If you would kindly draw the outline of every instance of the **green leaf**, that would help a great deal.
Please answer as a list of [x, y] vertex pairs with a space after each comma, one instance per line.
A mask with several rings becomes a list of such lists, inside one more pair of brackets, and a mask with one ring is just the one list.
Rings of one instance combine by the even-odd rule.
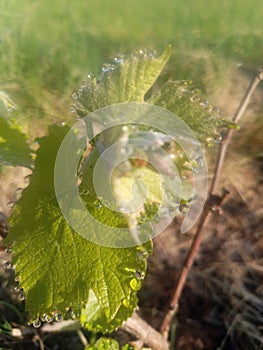
[[85, 349], [86, 350], [120, 350], [118, 342], [115, 340], [110, 338], [106, 338], [102, 337], [97, 341], [95, 345], [86, 346]]
[[[103, 331], [107, 330], [113, 323], [115, 328], [127, 317], [136, 306], [135, 290], [133, 281], [137, 271], [145, 271], [146, 266], [145, 257], [150, 251], [150, 242], [143, 247], [121, 248], [108, 248], [97, 245], [87, 240], [74, 231], [68, 224], [62, 215], [55, 196], [54, 183], [54, 167], [57, 153], [62, 141], [69, 129], [67, 126], [52, 126], [49, 131], [49, 136], [39, 139], [40, 148], [37, 153], [34, 172], [31, 179], [30, 185], [24, 192], [22, 197], [17, 203], [11, 218], [10, 231], [6, 243], [13, 242], [13, 262], [16, 267], [16, 274], [20, 279], [20, 287], [24, 290], [26, 301], [26, 306], [32, 321], [45, 314], [51, 315], [55, 311], [63, 315], [70, 306], [77, 317], [89, 298], [89, 293], [96, 296], [101, 310], [101, 323], [95, 326]], [[92, 195], [89, 204], [95, 216], [100, 217], [100, 208], [93, 206], [94, 199]], [[108, 214], [108, 220], [113, 224], [119, 225], [121, 218]], [[86, 317], [81, 316], [84, 324]], [[140, 254], [143, 248], [145, 255]], [[86, 229], [91, 231], [92, 225]]]
[[[70, 129], [66, 126], [52, 126], [48, 136], [39, 140], [40, 145], [30, 185], [24, 192], [22, 197], [15, 207], [11, 220], [10, 232], [6, 243], [13, 242], [14, 260], [16, 267], [16, 273], [20, 278], [20, 285], [24, 290], [26, 301], [26, 308], [30, 313], [32, 321], [45, 314], [51, 315], [56, 312], [64, 315], [67, 309], [71, 308], [76, 316], [80, 316], [82, 323], [90, 330], [106, 332], [113, 330], [132, 314], [136, 306], [136, 292], [141, 288], [141, 280], [146, 268], [145, 256], [151, 252], [151, 242], [141, 246], [125, 248], [111, 248], [97, 245], [86, 239], [71, 228], [61, 213], [55, 194], [54, 183], [54, 169], [57, 153], [65, 136]], [[143, 53], [118, 59], [114, 66], [104, 65], [99, 79], [92, 77], [73, 94], [76, 109], [80, 117], [108, 105], [125, 102], [145, 102], [145, 95], [157, 78], [170, 56], [170, 47], [159, 58]], [[168, 82], [153, 96], [146, 102], [159, 105], [179, 115], [204, 143], [210, 144], [212, 139], [218, 139], [220, 135], [218, 129], [233, 126], [230, 122], [218, 118], [217, 113], [200, 100], [198, 93], [185, 82]], [[127, 221], [123, 214], [114, 212], [100, 202], [93, 188], [93, 167], [99, 155], [96, 149], [91, 152], [83, 169], [82, 185], [78, 188], [83, 202], [93, 218], [109, 227], [127, 228]], [[155, 189], [156, 181], [154, 174], [145, 174], [152, 179], [150, 194], [151, 202], [159, 202], [159, 191]], [[85, 223], [89, 235], [95, 237], [99, 234], [92, 220]], [[73, 202], [70, 209], [76, 219], [82, 222], [82, 214]], [[119, 184], [129, 193], [130, 179], [123, 178]], [[112, 144], [111, 130], [107, 130], [104, 136], [106, 146]], [[119, 138], [120, 126], [116, 126], [115, 135]], [[7, 143], [7, 138], [1, 134], [3, 144]], [[67, 182], [67, 172], [61, 182]], [[155, 211], [149, 202], [149, 212]]]
[[143, 196], [145, 190], [143, 187], [144, 184], [147, 184], [147, 198], [150, 202], [154, 203], [158, 203], [158, 204], [162, 202], [162, 189], [160, 175], [155, 171], [149, 168], [144, 166], [144, 167], [135, 168], [135, 170], [131, 172], [127, 175], [118, 177], [115, 180], [114, 187], [114, 191], [118, 199], [119, 200], [123, 201], [127, 200], [128, 201], [132, 199], [134, 190], [133, 186], [136, 180], [137, 187], [137, 191]]
[[147, 100], [145, 100], [145, 94], [152, 86], [167, 62], [170, 56], [171, 47], [168, 47], [161, 56], [157, 58], [153, 55], [144, 53], [134, 54], [120, 59], [113, 65], [108, 64], [103, 66], [101, 75], [97, 78], [91, 75], [89, 80], [83, 83], [73, 95], [75, 109], [80, 117], [84, 117], [96, 110], [106, 106], [118, 103], [133, 102], [145, 102], [158, 105], [174, 113], [184, 120], [193, 131], [202, 143], [211, 146], [215, 143], [220, 142], [222, 129], [233, 128], [237, 128], [237, 125], [230, 121], [222, 118], [219, 114], [218, 110], [202, 99], [199, 90], [192, 88], [192, 81], [169, 81], [161, 86], [158, 92], [152, 96]]
[[142, 52], [117, 59], [115, 65], [104, 65], [102, 68], [102, 72], [99, 78], [91, 76], [89, 80], [85, 82], [79, 87], [78, 91], [73, 94], [73, 98], [75, 101], [75, 107], [79, 116], [84, 117], [89, 113], [106, 106], [118, 103], [131, 102], [143, 102], [145, 94], [150, 89], [164, 67], [170, 56], [171, 47], [169, 46], [160, 57], [157, 58], [153, 55]]
[[[84, 309], [82, 310], [80, 320], [84, 327], [90, 330], [97, 332], [110, 333], [123, 323], [123, 321], [132, 315], [137, 304], [137, 300], [136, 293], [133, 291], [128, 298], [124, 298], [121, 305], [118, 310], [115, 316], [111, 321], [107, 319], [104, 311], [101, 307], [94, 293], [90, 292], [89, 298], [87, 303]], [[131, 286], [135, 279], [130, 280], [130, 284]], [[138, 283], [141, 284], [141, 281]]]
[[135, 349], [132, 345], [128, 344], [126, 344], [120, 349], [123, 350], [134, 350]]
[[18, 165], [30, 168], [33, 166], [32, 153], [26, 141], [26, 137], [22, 132], [17, 124], [13, 120], [7, 119], [6, 120], [4, 116], [16, 108], [14, 103], [6, 93], [0, 90], [0, 165], [7, 165], [18, 166]]
[[[109, 338], [102, 337], [95, 343], [97, 344], [87, 346], [86, 345], [85, 350], [120, 350], [119, 344], [118, 343], [116, 340]], [[125, 344], [121, 349], [122, 350], [133, 350], [134, 348], [134, 347], [128, 344]]]
[[7, 120], [0, 116], [0, 164], [16, 166], [22, 166], [30, 168], [33, 166], [32, 151], [27, 144], [25, 135], [21, 132], [20, 128], [16, 125], [14, 121]]
[[[143, 203], [150, 205], [162, 202], [162, 189], [160, 177], [158, 173], [146, 167], [137, 169], [130, 173], [119, 177], [114, 174], [110, 177], [104, 176], [108, 171], [107, 165], [103, 160], [100, 164], [100, 171], [94, 174], [94, 170], [101, 153], [95, 147], [90, 153], [88, 157], [83, 164], [82, 169], [82, 182], [79, 188], [79, 192], [82, 199], [89, 211], [99, 222], [104, 223], [108, 226], [120, 228], [125, 228], [138, 226], [144, 222], [138, 222], [138, 217], [141, 213]], [[149, 231], [153, 228], [143, 229], [139, 228], [136, 232], [136, 236], [132, 234], [120, 237], [119, 234], [115, 235], [107, 231], [107, 237], [103, 231], [97, 232], [94, 241], [98, 242], [102, 241], [106, 244], [115, 243], [117, 247], [125, 244], [128, 246], [135, 244], [139, 245], [140, 242], [146, 242], [152, 240]], [[102, 196], [98, 198], [94, 186], [94, 177], [99, 185]], [[149, 211], [150, 216], [145, 216], [145, 222], [148, 223], [156, 212], [155, 206], [153, 210]], [[113, 189], [113, 198], [108, 197], [109, 188]], [[133, 202], [128, 200], [133, 196], [134, 207], [130, 207]], [[122, 209], [118, 206], [119, 202], [123, 202]], [[120, 212], [123, 209], [125, 209], [127, 214]], [[111, 217], [115, 217], [112, 224]], [[148, 188], [144, 185], [147, 183]], [[96, 209], [100, 206], [100, 210]], [[105, 203], [109, 206], [103, 205]]]
[[201, 99], [200, 91], [192, 87], [192, 81], [169, 81], [162, 86], [158, 92], [147, 101], [149, 103], [155, 104], [168, 110], [174, 113], [182, 119], [189, 126], [203, 144], [204, 143], [210, 146], [214, 143], [217, 143], [221, 141], [220, 129], [235, 128], [238, 126], [231, 121], [221, 118], [218, 109], [214, 107], [206, 101]]

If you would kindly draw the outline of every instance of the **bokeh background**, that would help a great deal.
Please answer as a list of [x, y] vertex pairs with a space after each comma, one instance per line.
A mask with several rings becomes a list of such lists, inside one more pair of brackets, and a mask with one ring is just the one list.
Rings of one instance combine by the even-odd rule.
[[[92, 1], [38, 0], [34, 1], [24, 0], [0, 0], [0, 88], [10, 94], [20, 110], [16, 116], [24, 121], [30, 119], [32, 132], [32, 122], [37, 121], [37, 129], [42, 124], [45, 129], [45, 121], [50, 122], [72, 117], [69, 113], [72, 91], [84, 80], [89, 72], [98, 73], [101, 64], [112, 61], [115, 55], [129, 53], [135, 50], [146, 49], [161, 53], [169, 43], [173, 48], [172, 57], [167, 68], [167, 74], [174, 79], [191, 79], [211, 99], [224, 106], [222, 91], [229, 88], [230, 79], [240, 75], [249, 77], [262, 65], [263, 49], [263, 27], [262, 23], [263, 3], [257, 0], [246, 1], [242, 0], [199, 1], [165, 0], [100, 0]], [[237, 83], [236, 90], [240, 89]]]

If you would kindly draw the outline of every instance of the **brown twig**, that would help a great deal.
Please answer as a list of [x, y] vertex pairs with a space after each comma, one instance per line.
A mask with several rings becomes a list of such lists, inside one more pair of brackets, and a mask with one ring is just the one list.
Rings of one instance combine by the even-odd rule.
[[165, 338], [157, 331], [146, 322], [141, 319], [137, 313], [135, 313], [123, 324], [122, 329], [129, 333], [133, 335], [140, 340], [142, 344], [146, 344], [153, 350], [169, 350], [169, 345]]
[[78, 329], [80, 330], [77, 330], [77, 334], [78, 334], [80, 340], [84, 347], [88, 346], [88, 342], [85, 336], [82, 331], [83, 330]]
[[180, 297], [186, 281], [186, 279], [191, 268], [192, 267], [195, 256], [199, 249], [201, 242], [203, 232], [206, 225], [212, 212], [211, 209], [215, 209], [220, 207], [228, 192], [226, 190], [221, 197], [215, 195], [210, 197], [205, 206], [198, 225], [197, 230], [187, 257], [184, 264], [179, 276], [177, 283], [175, 284], [169, 304], [169, 309], [165, 317], [161, 327], [161, 333], [167, 340], [171, 322], [178, 309], [178, 305]]
[[[211, 211], [214, 205], [213, 201], [217, 199], [216, 205], [220, 206], [225, 198], [226, 192], [220, 197], [216, 196], [215, 193], [217, 189], [227, 149], [233, 134], [233, 129], [229, 130], [220, 146], [213, 178], [209, 192], [209, 198], [206, 204], [202, 215], [201, 216], [191, 247], [178, 279], [173, 289], [172, 296], [169, 303], [169, 309], [165, 317], [161, 328], [161, 332], [166, 340], [167, 340], [171, 322], [178, 309], [178, 303], [188, 275], [200, 246], [204, 229], [209, 219]], [[237, 123], [241, 118], [245, 111], [252, 95], [260, 81], [263, 80], [263, 71], [259, 70], [249, 86], [243, 99], [233, 118], [233, 122]]]
[[[226, 135], [219, 149], [218, 156], [214, 173], [214, 176], [211, 185], [209, 193], [210, 195], [214, 194], [217, 188], [223, 165], [226, 153], [228, 147], [234, 131], [234, 129], [230, 129]], [[263, 78], [263, 70], [259, 70], [251, 82], [242, 101], [233, 118], [233, 122], [237, 123], [239, 122], [247, 107], [251, 97], [257, 86]]]

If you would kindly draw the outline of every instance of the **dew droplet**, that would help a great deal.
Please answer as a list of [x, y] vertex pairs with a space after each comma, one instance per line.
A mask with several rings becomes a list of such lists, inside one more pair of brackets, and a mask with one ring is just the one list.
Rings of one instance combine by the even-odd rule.
[[21, 290], [21, 288], [19, 286], [19, 279], [17, 278], [15, 278], [14, 284], [14, 288], [15, 292], [20, 292]]
[[138, 247], [137, 250], [138, 250], [137, 252], [137, 256], [139, 259], [143, 259], [147, 258], [148, 254], [149, 255], [145, 248], [141, 247]]
[[156, 54], [153, 52], [149, 52], [148, 55], [149, 58], [155, 58]]
[[101, 69], [103, 73], [107, 73], [114, 70], [114, 66], [112, 64], [107, 63], [103, 64], [103, 65]]
[[135, 275], [136, 278], [139, 279], [144, 279], [145, 277], [145, 272], [140, 270], [136, 270]]
[[118, 63], [122, 63], [124, 61], [125, 57], [124, 55], [117, 55], [114, 59], [115, 62]]
[[40, 319], [36, 319], [38, 320], [34, 320], [32, 323], [32, 326], [35, 328], [39, 328], [41, 326], [41, 322]]
[[188, 212], [189, 210], [189, 204], [187, 203], [181, 203], [179, 206], [179, 211], [184, 214]]
[[21, 301], [25, 300], [25, 296], [23, 290], [21, 290], [18, 296], [19, 301]]
[[122, 304], [126, 307], [128, 308], [130, 304], [130, 301], [126, 298], [125, 297], [122, 301]]
[[43, 322], [45, 322], [46, 318], [46, 314], [44, 314], [40, 316], [40, 320]]
[[215, 144], [214, 139], [215, 138], [209, 137], [206, 139], [206, 143], [208, 147], [210, 147], [214, 146], [214, 142]]
[[52, 315], [46, 314], [45, 317], [45, 322], [50, 323], [54, 320], [53, 319]]
[[56, 312], [55, 312], [54, 316], [54, 320], [58, 322], [62, 321], [63, 320], [63, 316], [60, 314]]
[[93, 203], [94, 208], [95, 207], [98, 207], [100, 202], [99, 201], [98, 199], [95, 199]]
[[219, 136], [214, 137], [214, 143], [219, 144], [220, 144], [222, 140], [222, 136], [221, 135], [217, 135]]
[[[192, 84], [192, 80], [182, 80], [180, 85], [183, 86], [188, 86]], [[197, 93], [200, 91], [197, 89], [192, 90], [195, 92], [193, 93]]]
[[83, 81], [85, 82], [82, 82], [78, 89], [78, 92], [83, 92], [87, 87], [87, 82]]
[[136, 279], [138, 278], [133, 278], [130, 282], [130, 284], [129, 282], [131, 288], [136, 291], [140, 290], [142, 285], [142, 284], [141, 280]]
[[70, 110], [71, 113], [75, 113], [76, 111], [75, 107], [73, 105], [72, 107], [71, 105]]
[[198, 104], [200, 104], [200, 106], [205, 108], [209, 106], [209, 104], [210, 106], [209, 101], [205, 100], [207, 101], [202, 101]]
[[5, 251], [7, 254], [11, 254], [12, 252], [12, 248], [11, 247], [7, 247], [5, 250]]
[[90, 72], [92, 73], [88, 73], [87, 76], [87, 78], [90, 80], [94, 78], [94, 76], [95, 78], [94, 73]]
[[22, 289], [18, 286], [20, 285], [15, 285], [14, 290], [16, 293], [20, 292], [21, 290]]
[[89, 191], [88, 189], [84, 189], [81, 193], [82, 196], [88, 196], [90, 192]]
[[200, 101], [200, 97], [198, 95], [194, 95], [190, 97], [190, 100], [195, 103], [199, 102]]
[[73, 92], [72, 97], [74, 100], [78, 99], [78, 93], [77, 92]]
[[12, 265], [10, 261], [6, 261], [3, 265], [3, 266], [5, 270], [10, 270], [12, 267]]

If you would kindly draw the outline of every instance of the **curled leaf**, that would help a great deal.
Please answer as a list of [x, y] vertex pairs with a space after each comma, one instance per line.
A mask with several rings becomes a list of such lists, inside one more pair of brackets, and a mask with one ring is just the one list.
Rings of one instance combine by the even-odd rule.
[[137, 54], [133, 54], [116, 61], [114, 65], [103, 65], [101, 75], [97, 78], [91, 75], [87, 81], [83, 82], [77, 91], [73, 93], [74, 104], [78, 114], [81, 118], [92, 112], [106, 106], [118, 103], [133, 102], [143, 102], [145, 95], [158, 77], [164, 67], [170, 56], [171, 48], [169, 46], [160, 57], [156, 57], [152, 54], [148, 54], [144, 52], [140, 52]]

